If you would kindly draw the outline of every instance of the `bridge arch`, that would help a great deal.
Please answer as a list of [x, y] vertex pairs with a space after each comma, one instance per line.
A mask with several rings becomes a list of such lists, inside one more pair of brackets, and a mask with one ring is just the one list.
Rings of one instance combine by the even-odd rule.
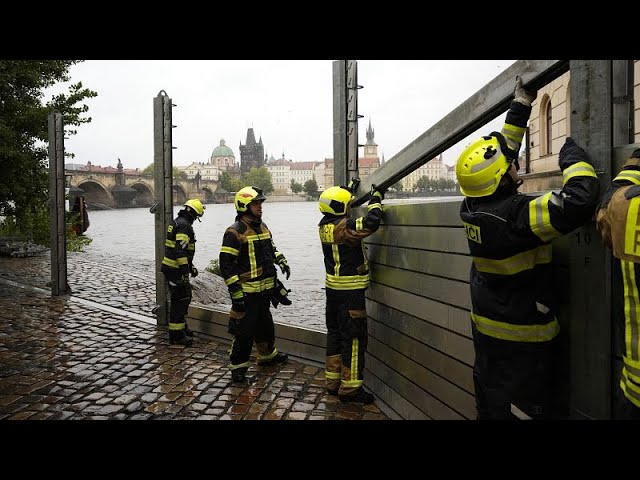
[[143, 207], [147, 207], [153, 204], [154, 197], [153, 192], [146, 183], [138, 182], [129, 186], [134, 189], [138, 192], [134, 199], [132, 201], [132, 206]]
[[214, 193], [210, 188], [206, 187], [202, 188], [204, 195], [203, 203], [207, 204], [214, 203]]
[[173, 199], [174, 205], [181, 205], [185, 203], [187, 199], [187, 195], [185, 190], [182, 186], [178, 184], [174, 184], [173, 187]]
[[100, 183], [92, 180], [88, 180], [80, 183], [76, 186], [84, 192], [84, 195], [86, 204], [89, 209], [100, 209], [105, 207], [113, 207], [114, 203], [112, 196], [106, 188]]

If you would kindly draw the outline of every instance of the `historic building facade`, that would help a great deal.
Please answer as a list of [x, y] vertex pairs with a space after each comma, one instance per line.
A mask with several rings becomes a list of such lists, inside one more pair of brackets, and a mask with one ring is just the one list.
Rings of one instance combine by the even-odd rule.
[[[537, 192], [551, 189], [562, 188], [562, 177], [558, 165], [558, 154], [570, 131], [571, 114], [570, 95], [571, 81], [570, 72], [568, 72], [538, 90], [536, 99], [532, 104], [532, 111], [527, 134], [521, 150], [520, 173], [525, 181], [521, 188], [522, 192]], [[636, 60], [634, 64], [634, 86], [633, 91], [634, 103], [634, 143], [640, 142], [640, 62]]]

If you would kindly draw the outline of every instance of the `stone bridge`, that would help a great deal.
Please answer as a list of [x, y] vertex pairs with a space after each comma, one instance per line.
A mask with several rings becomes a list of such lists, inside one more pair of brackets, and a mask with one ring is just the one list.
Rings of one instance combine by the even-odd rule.
[[[67, 170], [65, 175], [71, 175], [70, 188], [70, 197], [84, 195], [89, 209], [114, 208], [143, 207], [149, 207], [154, 202], [154, 175], [130, 174], [122, 172], [100, 172], [80, 170]], [[204, 203], [217, 203], [225, 200], [216, 195], [219, 183], [214, 181], [198, 179], [187, 180], [174, 178], [173, 185], [173, 199], [175, 206], [183, 203], [189, 198], [198, 198]]]

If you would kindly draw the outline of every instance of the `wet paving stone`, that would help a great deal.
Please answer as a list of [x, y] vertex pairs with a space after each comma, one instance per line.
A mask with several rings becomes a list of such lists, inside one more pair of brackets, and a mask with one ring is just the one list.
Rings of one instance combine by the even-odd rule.
[[[324, 368], [291, 361], [287, 365], [262, 367], [252, 366], [249, 370], [250, 381], [244, 386], [232, 384], [228, 367], [228, 345], [197, 334], [194, 347], [169, 346], [167, 330], [127, 317], [126, 312], [148, 315], [155, 302], [154, 275], [136, 272], [122, 276], [123, 266], [91, 261], [79, 254], [69, 254], [68, 263], [73, 297], [50, 297], [46, 284], [50, 279], [49, 256], [14, 259], [0, 257], [0, 419], [23, 420], [100, 420], [198, 419], [209, 420], [321, 420], [328, 419], [383, 420], [389, 418], [375, 405], [341, 404], [335, 397], [327, 396], [324, 389]], [[79, 302], [78, 298], [113, 307], [122, 311], [122, 315]], [[44, 289], [45, 293], [25, 288], [17, 289], [3, 280], [7, 280]]]

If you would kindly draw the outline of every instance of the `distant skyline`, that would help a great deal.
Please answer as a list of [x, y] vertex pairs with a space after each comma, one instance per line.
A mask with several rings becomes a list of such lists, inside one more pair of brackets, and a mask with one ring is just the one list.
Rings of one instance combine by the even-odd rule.
[[[175, 61], [137, 60], [90, 60], [70, 67], [71, 82], [81, 81], [84, 87], [97, 91], [98, 97], [87, 101], [92, 122], [78, 127], [78, 134], [65, 141], [65, 149], [77, 156], [69, 162], [116, 167], [119, 157], [125, 168], [144, 168], [153, 162], [153, 99], [164, 89], [177, 106], [173, 108], [174, 165], [187, 165], [193, 162], [206, 162], [222, 138], [240, 161], [239, 143], [245, 143], [248, 128], [253, 127], [257, 141], [261, 136], [267, 155], [297, 161], [318, 161], [333, 157], [333, 92], [331, 60], [236, 60], [179, 60]], [[388, 161], [407, 145], [512, 64], [515, 60], [358, 60], [358, 83], [364, 87], [358, 91], [359, 128], [359, 143], [364, 144], [366, 128], [371, 120], [380, 156]], [[472, 138], [467, 138], [443, 154], [445, 164], [453, 165], [459, 153]], [[503, 114], [483, 128], [481, 132], [499, 129], [504, 119]], [[47, 98], [61, 90], [59, 85], [47, 91]]]

